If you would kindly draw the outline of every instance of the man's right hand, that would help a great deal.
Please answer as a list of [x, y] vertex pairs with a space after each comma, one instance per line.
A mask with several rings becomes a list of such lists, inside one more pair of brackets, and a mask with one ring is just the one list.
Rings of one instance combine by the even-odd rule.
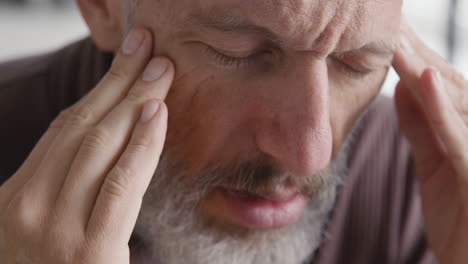
[[142, 28], [137, 28], [132, 31], [117, 55], [110, 70], [96, 87], [86, 97], [70, 108], [61, 113], [51, 125], [22, 166], [0, 189], [0, 258], [2, 263], [46, 263], [50, 264], [79, 263], [129, 263], [129, 253], [128, 242], [134, 227], [140, 208], [143, 196], [155, 171], [164, 143], [167, 125], [167, 108], [163, 102], [173, 81], [174, 67], [167, 58], [151, 58], [153, 41], [150, 32]]

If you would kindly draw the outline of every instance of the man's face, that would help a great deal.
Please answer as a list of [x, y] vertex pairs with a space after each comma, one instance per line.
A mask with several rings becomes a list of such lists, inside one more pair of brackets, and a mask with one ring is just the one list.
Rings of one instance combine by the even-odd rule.
[[[179, 175], [178, 181], [190, 183], [191, 188], [205, 188], [195, 200], [196, 213], [215, 226], [227, 232], [243, 230], [281, 230], [298, 222], [309, 199], [313, 199], [336, 181], [333, 166], [347, 135], [361, 113], [378, 93], [386, 75], [397, 41], [400, 23], [401, 1], [389, 0], [206, 0], [153, 1], [140, 0], [130, 23], [136, 25], [143, 25], [153, 30], [155, 41], [155, 54], [169, 55], [176, 65], [176, 78], [166, 101], [169, 108], [169, 126], [165, 155], [171, 164], [158, 169], [160, 175]], [[173, 186], [172, 192], [179, 192], [178, 186]], [[204, 179], [197, 185], [198, 177]]]

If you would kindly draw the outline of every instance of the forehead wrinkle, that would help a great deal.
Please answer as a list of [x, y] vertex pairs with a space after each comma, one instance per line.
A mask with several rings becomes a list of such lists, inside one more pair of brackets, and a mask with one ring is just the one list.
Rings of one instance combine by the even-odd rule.
[[189, 24], [199, 28], [206, 28], [228, 33], [235, 32], [258, 34], [263, 36], [269, 40], [281, 46], [285, 46], [285, 41], [276, 34], [266, 27], [257, 25], [252, 21], [248, 18], [244, 17], [235, 16], [231, 14], [217, 13], [210, 15], [203, 13], [197, 13], [191, 15], [189, 19]]
[[[302, 40], [291, 45], [295, 50], [310, 51], [315, 51], [316, 47], [314, 47], [315, 43], [326, 31], [327, 27], [332, 20], [337, 6], [331, 1], [310, 1], [308, 6], [304, 5], [304, 1], [289, 1], [291, 9], [295, 11], [296, 15], [291, 15], [288, 17], [300, 17], [303, 19], [295, 22], [297, 25], [291, 33], [292, 37]], [[301, 6], [298, 2], [302, 2]], [[305, 10], [302, 13], [301, 10]]]
[[299, 51], [309, 51], [317, 53], [317, 48], [313, 45], [319, 37], [324, 33], [327, 26], [333, 18], [337, 8], [339, 8], [335, 1], [323, 0], [287, 0], [283, 1], [271, 0], [271, 7], [267, 8], [267, 12], [261, 8], [256, 8], [253, 13], [252, 17], [259, 18], [264, 17], [264, 13], [271, 13], [267, 17], [269, 26], [277, 29], [277, 34], [280, 35], [289, 48]]
[[357, 10], [356, 0], [341, 0], [339, 4], [335, 7], [334, 14], [331, 20], [327, 23], [326, 27], [320, 36], [316, 40], [313, 44], [320, 52], [319, 54], [324, 57], [336, 50], [342, 39], [346, 31], [349, 26], [353, 21], [356, 16]]
[[[335, 10], [339, 8], [335, 3], [328, 1], [282, 1], [272, 6], [261, 10], [257, 9], [250, 13], [237, 7], [220, 7], [216, 6], [206, 9], [199, 9], [191, 13], [186, 20], [180, 27], [180, 35], [192, 28], [192, 31], [210, 29], [230, 33], [251, 33], [261, 35], [279, 46], [284, 48], [289, 47], [297, 50], [310, 51], [315, 51], [313, 45], [316, 40], [323, 33], [328, 34], [325, 30], [328, 24], [333, 18]], [[268, 23], [261, 21], [256, 22], [266, 15], [268, 13], [271, 18]], [[297, 2], [308, 2], [308, 6], [304, 3]]]
[[[365, 25], [365, 14], [363, 6], [373, 6], [372, 1], [361, 0], [315, 1], [294, 0], [286, 1], [264, 1], [258, 2], [252, 0], [252, 5], [240, 5], [238, 1], [225, 5], [217, 4], [194, 9], [188, 12], [184, 19], [185, 23], [179, 24], [181, 31], [189, 32], [190, 27], [193, 33], [210, 29], [221, 32], [234, 33], [250, 33], [257, 36], [261, 36], [281, 48], [289, 48], [299, 51], [311, 51], [323, 56], [336, 52], [341, 52], [363, 48], [369, 40], [364, 37], [356, 38], [356, 35], [360, 36], [361, 30]], [[364, 47], [366, 52], [381, 54], [391, 52], [393, 48], [381, 44], [377, 45]]]
[[[357, 0], [357, 7], [355, 17], [349, 25], [336, 51], [345, 51], [350, 49], [351, 46], [354, 49], [360, 49], [364, 47], [367, 51], [379, 53], [386, 53], [392, 56], [399, 44], [398, 36], [399, 28], [399, 16], [401, 13], [402, 0], [381, 0], [377, 1], [371, 0]], [[378, 27], [380, 21], [379, 19], [390, 14], [396, 23], [392, 24], [387, 24], [385, 29]], [[356, 36], [367, 35], [372, 35], [376, 41], [369, 46], [367, 39], [356, 38]], [[368, 23], [369, 17], [373, 17], [371, 23]], [[399, 9], [399, 14], [391, 12]], [[377, 16], [374, 14], [380, 14]]]
[[[275, 6], [263, 9], [252, 10], [255, 8], [249, 8], [251, 12], [247, 12], [238, 7], [220, 7], [216, 6], [208, 9], [195, 11], [190, 14], [186, 22], [180, 27], [182, 32], [189, 28], [193, 28], [197, 30], [213, 29], [221, 32], [232, 33], [251, 33], [261, 35], [275, 44], [279, 47], [299, 47], [293, 43], [296, 37], [304, 33], [303, 29], [311, 19], [313, 13], [298, 9], [298, 7], [283, 2], [275, 3]], [[274, 18], [269, 21], [271, 23], [261, 23], [264, 21], [257, 21], [266, 14], [274, 14]], [[286, 30], [278, 30], [285, 27], [290, 30]], [[317, 24], [313, 28], [317, 31]], [[309, 26], [315, 24], [310, 22]], [[297, 18], [302, 17], [302, 19]]]

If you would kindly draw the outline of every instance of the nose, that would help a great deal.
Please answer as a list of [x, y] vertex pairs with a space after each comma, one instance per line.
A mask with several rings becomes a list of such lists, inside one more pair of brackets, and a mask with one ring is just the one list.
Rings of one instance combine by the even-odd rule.
[[322, 63], [318, 61], [303, 63], [291, 64], [266, 82], [269, 83], [265, 86], [268, 91], [259, 101], [257, 108], [258, 113], [255, 128], [255, 141], [260, 151], [271, 157], [295, 176], [310, 176], [325, 168], [330, 162], [332, 150], [332, 135], [329, 114], [329, 89], [326, 63]]

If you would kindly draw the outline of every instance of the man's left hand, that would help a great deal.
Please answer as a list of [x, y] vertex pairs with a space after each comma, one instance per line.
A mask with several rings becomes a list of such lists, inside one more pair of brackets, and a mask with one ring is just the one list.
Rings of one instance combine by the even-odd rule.
[[422, 42], [409, 27], [405, 25], [402, 30], [402, 38], [399, 51], [395, 55], [393, 66], [401, 78], [396, 90], [395, 99], [401, 127], [409, 140], [414, 154], [416, 173], [420, 183], [426, 230], [430, 246], [442, 264], [468, 264], [468, 82], [451, 66]]

